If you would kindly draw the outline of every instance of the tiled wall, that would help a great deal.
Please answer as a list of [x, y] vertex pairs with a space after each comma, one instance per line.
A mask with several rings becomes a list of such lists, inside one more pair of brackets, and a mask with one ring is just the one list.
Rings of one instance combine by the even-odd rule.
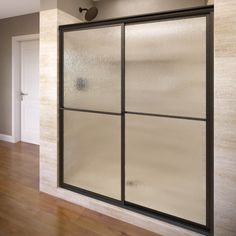
[[236, 236], [236, 14], [236, 0], [215, 0], [215, 141], [215, 212], [215, 236]]

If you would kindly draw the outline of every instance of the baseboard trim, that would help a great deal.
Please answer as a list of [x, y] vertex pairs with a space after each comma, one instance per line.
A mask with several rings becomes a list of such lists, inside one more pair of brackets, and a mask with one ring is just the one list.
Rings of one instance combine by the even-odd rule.
[[3, 141], [10, 142], [11, 143], [15, 143], [15, 138], [13, 136], [2, 134], [0, 134], [0, 140]]

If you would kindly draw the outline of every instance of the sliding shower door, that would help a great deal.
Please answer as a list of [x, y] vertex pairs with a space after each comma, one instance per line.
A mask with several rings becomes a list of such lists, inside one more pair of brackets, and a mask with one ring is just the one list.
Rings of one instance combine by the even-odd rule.
[[206, 224], [206, 103], [206, 17], [195, 17], [186, 19], [136, 24], [126, 26], [126, 146], [126, 192], [125, 197], [126, 201], [201, 224]]
[[64, 183], [68, 185], [77, 187], [83, 190], [88, 191], [116, 199], [121, 199], [121, 163], [120, 159], [121, 151], [121, 53], [121, 26], [111, 26], [109, 27], [86, 29], [64, 33], [64, 92], [63, 101], [64, 125]]
[[60, 186], [67, 189], [141, 213], [170, 222], [174, 222], [196, 231], [209, 233], [212, 223], [213, 177], [213, 86], [211, 49], [211, 14], [209, 9], [187, 11], [164, 14], [134, 17], [60, 27], [60, 168]]

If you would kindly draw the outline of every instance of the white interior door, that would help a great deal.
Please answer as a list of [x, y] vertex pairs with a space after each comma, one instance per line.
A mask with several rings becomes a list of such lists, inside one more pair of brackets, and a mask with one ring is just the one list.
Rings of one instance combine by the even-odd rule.
[[39, 144], [39, 126], [40, 121], [39, 116], [39, 40], [34, 40], [32, 41], [27, 41], [21, 42], [21, 141], [30, 143]]

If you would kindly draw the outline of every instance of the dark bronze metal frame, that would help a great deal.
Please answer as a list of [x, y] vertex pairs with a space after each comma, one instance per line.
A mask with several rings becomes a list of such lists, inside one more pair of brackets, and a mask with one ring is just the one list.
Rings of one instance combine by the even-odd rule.
[[[206, 235], [213, 235], [214, 200], [213, 196], [214, 179], [213, 181], [214, 173], [214, 152], [213, 144], [214, 132], [214, 89], [213, 40], [213, 6], [205, 6], [207, 7], [202, 7], [172, 11], [149, 14], [92, 22], [60, 26], [59, 29], [59, 186], [66, 189], [121, 207], [145, 215], [200, 233]], [[157, 116], [171, 118], [186, 119], [206, 121], [206, 179], [206, 225], [203, 225], [164, 213], [125, 201], [125, 114], [133, 114]], [[195, 17], [199, 17], [200, 16], [206, 16], [206, 35], [207, 47], [206, 70], [206, 119], [190, 117], [185, 117], [157, 114], [136, 113], [125, 111], [125, 25], [136, 23], [143, 23], [153, 21], [159, 21], [175, 19], [181, 19]], [[64, 32], [76, 31], [78, 30], [112, 26], [121, 25], [121, 113], [65, 108], [63, 98], [64, 90], [64, 70]], [[64, 183], [64, 159], [63, 155], [64, 151], [64, 110], [70, 110], [84, 112], [100, 113], [110, 115], [116, 115], [121, 117], [121, 200], [114, 199], [83, 189]]]

